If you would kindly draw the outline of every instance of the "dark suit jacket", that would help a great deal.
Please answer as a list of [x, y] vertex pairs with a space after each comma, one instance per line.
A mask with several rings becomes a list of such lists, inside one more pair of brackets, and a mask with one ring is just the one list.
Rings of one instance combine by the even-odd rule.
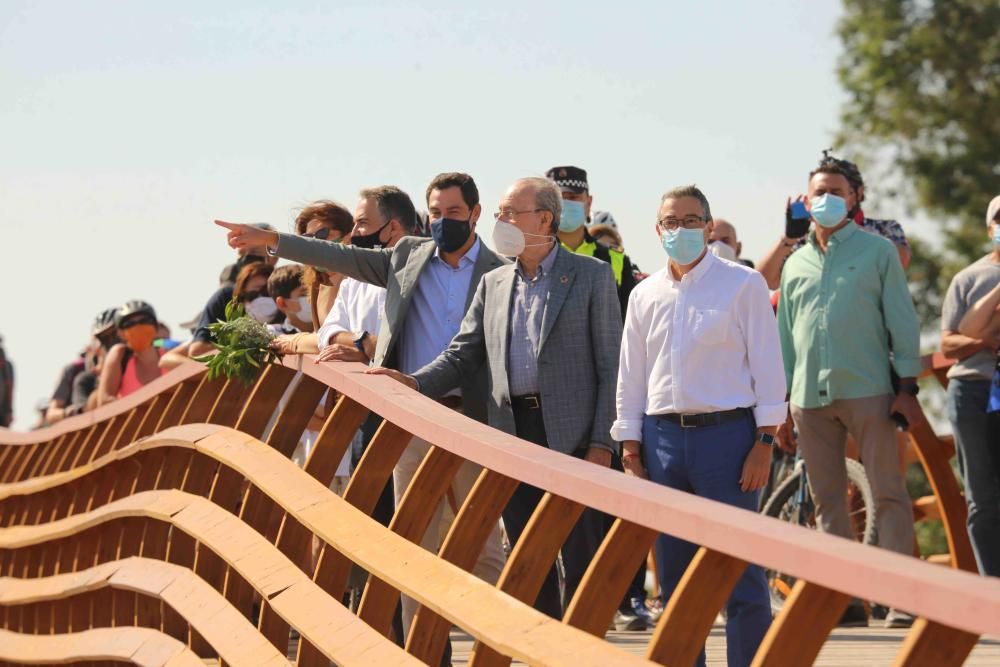
[[[288, 234], [281, 234], [277, 250], [279, 256], [303, 263], [319, 267], [386, 288], [385, 311], [373, 361], [374, 365], [398, 369], [399, 346], [419, 277], [433, 256], [437, 247], [433, 240], [419, 237], [403, 237], [393, 248], [372, 250]], [[460, 385], [462, 390], [464, 414], [483, 422], [487, 422], [487, 378], [485, 368], [471, 369]], [[476, 286], [484, 274], [509, 262], [481, 243], [466, 299], [466, 311], [469, 308]]]
[[[622, 330], [622, 323], [615, 281], [609, 265], [593, 258], [577, 255], [560, 248], [550, 274], [538, 359], [538, 381], [548, 447], [556, 451], [571, 453], [579, 448], [593, 445], [615, 451], [617, 445], [611, 438], [610, 429], [616, 414], [616, 388]], [[516, 434], [507, 373], [511, 304], [515, 278], [515, 265], [506, 265], [485, 275], [479, 283], [459, 333], [448, 348], [433, 361], [415, 374], [422, 392], [430, 396], [440, 396], [459, 384], [485, 361], [489, 371], [489, 425], [509, 433]]]

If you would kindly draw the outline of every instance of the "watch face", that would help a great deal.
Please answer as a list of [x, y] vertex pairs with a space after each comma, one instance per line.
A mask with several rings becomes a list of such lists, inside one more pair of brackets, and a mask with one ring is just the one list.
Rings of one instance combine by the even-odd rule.
[[773, 445], [775, 438], [772, 434], [763, 433], [758, 436], [758, 441], [768, 445]]

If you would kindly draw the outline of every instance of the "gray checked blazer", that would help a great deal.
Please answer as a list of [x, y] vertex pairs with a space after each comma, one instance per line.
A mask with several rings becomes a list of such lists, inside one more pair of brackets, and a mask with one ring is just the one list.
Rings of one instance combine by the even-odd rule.
[[[548, 448], [570, 454], [579, 448], [593, 445], [615, 451], [616, 445], [609, 433], [615, 416], [616, 387], [622, 331], [622, 322], [616, 286], [610, 267], [606, 262], [568, 252], [560, 248], [549, 277], [538, 360], [538, 382]], [[478, 285], [474, 299], [464, 318], [460, 331], [449, 347], [432, 362], [415, 373], [422, 393], [431, 396], [443, 395], [486, 362], [489, 374], [488, 424], [500, 430], [516, 435], [507, 374], [511, 306], [515, 280], [515, 265], [506, 265], [485, 275]]]
[[[393, 248], [371, 250], [288, 234], [280, 234], [276, 252], [281, 257], [343, 274], [358, 280], [386, 288], [385, 311], [373, 361], [374, 365], [398, 369], [399, 345], [419, 277], [435, 253], [436, 245], [431, 239], [416, 237], [402, 237]], [[463, 399], [463, 414], [483, 422], [487, 422], [487, 377], [485, 367], [471, 368], [461, 383], [457, 383], [452, 387], [461, 386]], [[484, 274], [509, 262], [481, 243], [466, 299], [466, 312], [472, 300], [476, 286]]]

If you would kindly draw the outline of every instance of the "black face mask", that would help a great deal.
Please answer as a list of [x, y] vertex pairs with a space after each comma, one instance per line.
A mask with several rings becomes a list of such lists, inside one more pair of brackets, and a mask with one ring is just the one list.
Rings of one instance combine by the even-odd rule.
[[359, 248], [368, 249], [379, 249], [386, 246], [380, 239], [381, 232], [390, 224], [391, 220], [377, 230], [369, 234], [363, 236], [355, 235], [351, 236], [351, 245]]
[[430, 225], [432, 238], [440, 249], [445, 252], [454, 252], [463, 246], [471, 235], [471, 220], [458, 220], [446, 218], [441, 218], [432, 221]]

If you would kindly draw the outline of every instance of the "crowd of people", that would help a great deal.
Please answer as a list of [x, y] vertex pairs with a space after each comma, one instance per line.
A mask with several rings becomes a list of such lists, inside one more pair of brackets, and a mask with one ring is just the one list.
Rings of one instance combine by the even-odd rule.
[[[744, 509], [757, 510], [760, 490], [768, 481], [775, 447], [798, 450], [806, 463], [820, 530], [852, 539], [844, 456], [861, 458], [873, 491], [879, 547], [910, 555], [914, 547], [913, 517], [901, 463], [907, 425], [924, 418], [917, 400], [920, 330], [905, 274], [911, 250], [897, 221], [869, 218], [863, 210], [864, 182], [856, 166], [826, 153], [804, 179], [807, 193], [786, 202], [785, 233], [757, 264], [743, 258], [735, 224], [714, 216], [706, 194], [693, 185], [666, 190], [644, 242], [659, 242], [665, 254], [662, 268], [646, 276], [628, 256], [620, 229], [611, 213], [595, 210], [586, 170], [569, 165], [511, 183], [495, 211], [491, 245], [476, 233], [484, 210], [474, 178], [459, 172], [438, 174], [426, 188], [423, 214], [400, 188], [386, 185], [361, 190], [353, 212], [333, 201], [318, 201], [300, 211], [292, 233], [278, 233], [271, 225], [221, 222], [238, 259], [223, 271], [187, 342], [172, 341], [150, 305], [136, 300], [97, 314], [86, 349], [64, 369], [43, 418], [49, 424], [128, 395], [185, 360], [214, 351], [210, 324], [224, 318], [227, 303], [242, 304], [249, 316], [271, 327], [279, 352], [317, 354], [317, 362], [361, 361], [462, 414], [556, 452]], [[949, 370], [948, 402], [969, 509], [969, 533], [982, 574], [1000, 577], [1000, 367], [1000, 196], [989, 203], [986, 224], [993, 251], [954, 277], [942, 315], [942, 351], [958, 362]], [[611, 517], [587, 508], [560, 552], [563, 572], [549, 571], [534, 606], [560, 619], [610, 526]], [[642, 630], [653, 624], [694, 555], [697, 546], [663, 534], [656, 542], [659, 600], [646, 599], [644, 566], [637, 571], [614, 619], [618, 630]], [[729, 665], [748, 665], [772, 620], [765, 571], [750, 564], [726, 605]], [[473, 568], [478, 577], [495, 584], [506, 560], [503, 537], [516, 546], [543, 492], [521, 483]], [[399, 461], [373, 515], [387, 525], [431, 444], [414, 437]], [[381, 421], [373, 414], [359, 430], [332, 486], [340, 491]], [[331, 400], [323, 397], [293, 459], [305, 466]], [[481, 471], [468, 461], [456, 476], [451, 490], [460, 505]], [[394, 625], [402, 642], [417, 605], [404, 597]], [[426, 549], [437, 550], [445, 513], [442, 505], [422, 542]], [[843, 624], [868, 623], [865, 606], [855, 600], [844, 613]], [[905, 627], [913, 618], [891, 609], [885, 623]]]

